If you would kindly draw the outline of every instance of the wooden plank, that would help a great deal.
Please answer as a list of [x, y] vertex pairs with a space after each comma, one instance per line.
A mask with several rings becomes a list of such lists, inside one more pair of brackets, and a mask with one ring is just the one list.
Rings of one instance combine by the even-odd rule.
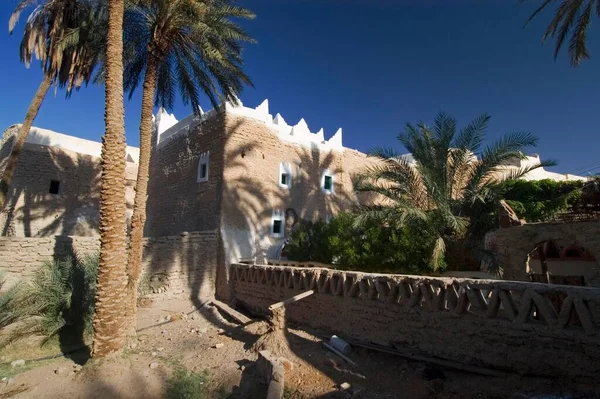
[[298, 301], [315, 293], [314, 292], [313, 290], [308, 290], [308, 291], [298, 294], [294, 296], [283, 301], [278, 302], [269, 306], [269, 310], [273, 311], [273, 310], [281, 307]]
[[217, 300], [212, 300], [211, 304], [216, 307], [241, 324], [245, 325], [249, 324], [253, 322], [253, 320], [232, 308], [228, 305], [222, 302]]

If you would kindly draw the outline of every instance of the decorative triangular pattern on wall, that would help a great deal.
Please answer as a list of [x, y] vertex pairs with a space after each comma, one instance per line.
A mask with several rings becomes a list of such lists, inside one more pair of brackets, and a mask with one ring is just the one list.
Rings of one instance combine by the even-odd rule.
[[235, 289], [236, 281], [298, 291], [314, 290], [317, 295], [333, 295], [365, 301], [378, 301], [431, 312], [449, 312], [457, 315], [501, 319], [506, 320], [517, 328], [529, 328], [528, 325], [542, 325], [550, 329], [569, 329], [591, 335], [597, 335], [599, 328], [598, 312], [592, 312], [590, 306], [596, 310], [600, 309], [600, 293], [592, 288], [496, 280], [477, 280], [450, 278], [442, 278], [396, 275], [384, 275], [342, 271], [322, 268], [302, 268], [287, 266], [271, 266], [240, 264], [232, 264], [230, 275]]

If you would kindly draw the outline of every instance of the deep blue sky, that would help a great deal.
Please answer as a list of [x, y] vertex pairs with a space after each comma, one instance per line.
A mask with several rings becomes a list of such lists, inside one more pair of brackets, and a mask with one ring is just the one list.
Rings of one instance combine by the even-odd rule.
[[[600, 73], [600, 29], [593, 25], [588, 39], [592, 58], [577, 69], [571, 68], [564, 53], [554, 62], [552, 42], [541, 43], [542, 32], [552, 13], [548, 11], [523, 30], [523, 23], [539, 1], [532, 0], [521, 5], [517, 0], [338, 1], [326, 0], [246, 0], [242, 3], [256, 12], [257, 18], [246, 25], [259, 44], [249, 46], [245, 54], [247, 71], [254, 80], [255, 88], [248, 88], [241, 97], [246, 106], [256, 106], [265, 98], [269, 98], [272, 114], [281, 113], [289, 124], [294, 124], [303, 116], [313, 132], [324, 126], [327, 139], [339, 127], [344, 128], [344, 146], [365, 151], [375, 146], [394, 146], [402, 150], [396, 138], [406, 122], [431, 121], [438, 111], [444, 110], [457, 117], [461, 126], [484, 111], [492, 115], [488, 138], [492, 139], [511, 131], [528, 130], [541, 137], [539, 148], [530, 150], [561, 161], [555, 171], [572, 172], [590, 163], [600, 171]], [[36, 126], [99, 141], [103, 131], [103, 88], [90, 86], [76, 93], [67, 101], [61, 92], [48, 96], [35, 122]], [[42, 75], [37, 64], [26, 70], [19, 62], [18, 45], [24, 22], [24, 17], [11, 37], [4, 28], [0, 38], [2, 93], [0, 108], [0, 128], [21, 122]], [[140, 99], [139, 93], [125, 105], [128, 143], [137, 145]], [[0, 3], [0, 22], [7, 24], [10, 13], [17, 2], [13, 0]], [[173, 111], [180, 120], [191, 111], [179, 103]], [[600, 23], [595, 17], [591, 25]], [[205, 101], [205, 110], [211, 106]]]

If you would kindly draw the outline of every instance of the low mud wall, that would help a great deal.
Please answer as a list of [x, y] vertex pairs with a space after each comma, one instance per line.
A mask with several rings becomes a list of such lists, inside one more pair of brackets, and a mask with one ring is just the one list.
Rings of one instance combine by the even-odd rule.
[[462, 363], [515, 371], [519, 373], [569, 378], [593, 382], [600, 370], [600, 289], [507, 281], [374, 274], [340, 271], [322, 268], [307, 268], [234, 264], [230, 267], [230, 281], [236, 300], [253, 310], [266, 313], [270, 304], [309, 289], [315, 290], [315, 294], [289, 306], [286, 312], [287, 319], [298, 324], [325, 330], [348, 338], [395, 346], [405, 352], [410, 351]]
[[[220, 237], [218, 231], [205, 231], [184, 233], [177, 235], [144, 239], [143, 272], [143, 283], [149, 286], [149, 293], [159, 293], [164, 296], [191, 296], [205, 300], [214, 297], [216, 283], [217, 259]], [[32, 237], [0, 237], [0, 269], [6, 272], [7, 286], [31, 277], [44, 261], [63, 258], [71, 254], [84, 255], [99, 251], [100, 242], [98, 237], [55, 236], [42, 238]]]

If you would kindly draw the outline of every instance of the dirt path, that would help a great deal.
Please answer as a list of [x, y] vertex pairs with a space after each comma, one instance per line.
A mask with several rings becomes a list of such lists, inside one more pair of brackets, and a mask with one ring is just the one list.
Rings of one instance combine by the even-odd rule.
[[[212, 309], [196, 310], [188, 300], [171, 300], [152, 303], [151, 308], [141, 308], [138, 317], [138, 341], [132, 342], [122, 355], [98, 361], [90, 361], [81, 368], [70, 359], [60, 358], [42, 363], [37, 367], [0, 382], [0, 398], [160, 398], [166, 396], [167, 382], [178, 366], [200, 373], [207, 372], [206, 386], [207, 398], [265, 398], [266, 388], [256, 376], [254, 362], [258, 356], [250, 348], [267, 329], [266, 322], [257, 322], [243, 329], [220, 316]], [[286, 375], [286, 398], [532, 398], [600, 398], [600, 391], [588, 386], [575, 386], [562, 381], [528, 378], [511, 375], [505, 379], [485, 377], [439, 369], [417, 362], [410, 362], [400, 357], [369, 351], [355, 350], [351, 356], [358, 364], [358, 368], [352, 368], [323, 348], [318, 332], [311, 333], [291, 328], [285, 334], [292, 352], [288, 355], [294, 369]], [[2, 359], [8, 363], [15, 358]]]

